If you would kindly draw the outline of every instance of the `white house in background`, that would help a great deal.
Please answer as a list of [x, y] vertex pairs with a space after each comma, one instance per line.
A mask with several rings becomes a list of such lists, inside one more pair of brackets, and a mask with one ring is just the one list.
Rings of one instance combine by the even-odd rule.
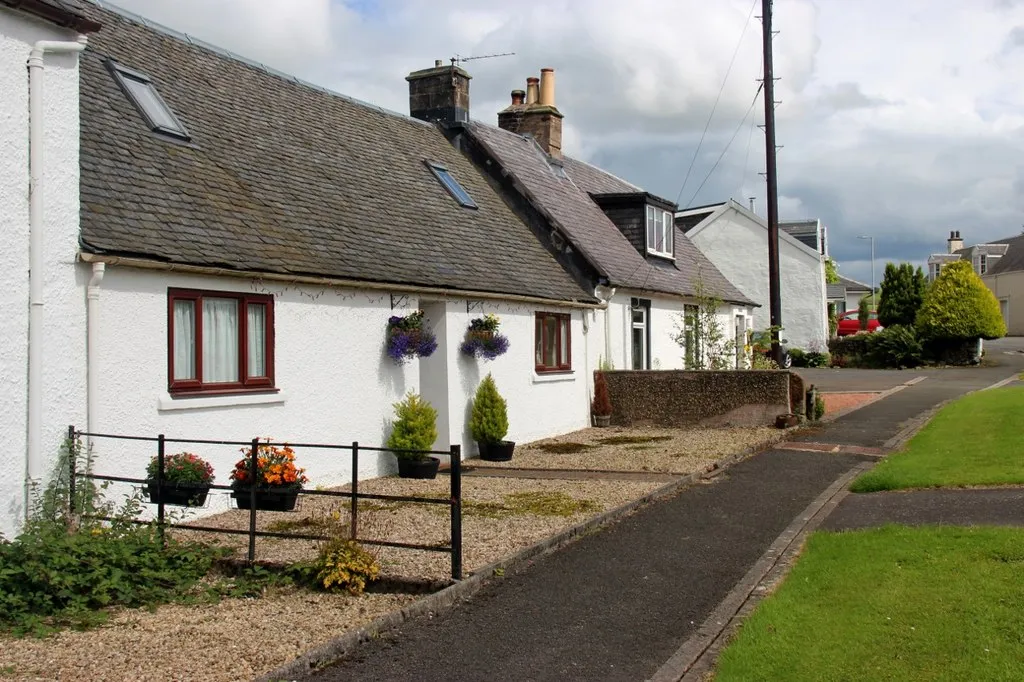
[[[768, 228], [765, 220], [733, 200], [722, 203], [694, 208], [676, 214], [676, 223], [727, 279], [761, 307], [755, 309], [753, 323], [756, 330], [764, 330], [770, 327], [768, 263]], [[827, 345], [828, 326], [824, 255], [819, 249], [812, 248], [784, 230], [779, 231], [779, 250], [783, 330], [781, 335], [791, 347], [806, 349], [822, 349]]]
[[838, 284], [829, 284], [829, 303], [835, 302], [837, 315], [845, 312], [858, 310], [861, 299], [870, 294], [872, 286], [840, 275]]

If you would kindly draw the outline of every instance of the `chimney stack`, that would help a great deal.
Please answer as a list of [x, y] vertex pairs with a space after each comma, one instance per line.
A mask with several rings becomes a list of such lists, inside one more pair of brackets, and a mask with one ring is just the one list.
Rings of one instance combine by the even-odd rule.
[[410, 116], [424, 121], [446, 123], [465, 122], [469, 121], [469, 83], [471, 76], [464, 70], [454, 64], [446, 67], [441, 60], [435, 60], [435, 67], [412, 72], [405, 78], [409, 83]]
[[750, 212], [755, 214], [756, 216], [756, 197], [749, 197], [749, 208]]
[[960, 235], [960, 231], [950, 231], [950, 236], [947, 242], [947, 251], [951, 254], [964, 247], [964, 243]]
[[555, 91], [554, 68], [543, 68], [541, 72], [541, 78], [528, 77], [525, 103], [515, 95], [521, 91], [513, 91], [512, 104], [498, 114], [499, 127], [514, 133], [532, 136], [546, 153], [556, 158], [561, 158], [562, 126], [563, 116], [555, 105]]

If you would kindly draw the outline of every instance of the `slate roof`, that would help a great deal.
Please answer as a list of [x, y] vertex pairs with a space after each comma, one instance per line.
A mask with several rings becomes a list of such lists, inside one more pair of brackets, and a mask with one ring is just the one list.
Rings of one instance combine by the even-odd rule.
[[756, 306], [719, 272], [678, 228], [675, 232], [676, 262], [645, 259], [591, 198], [585, 188], [612, 189], [616, 194], [628, 186], [630, 192], [643, 191], [588, 164], [567, 158], [562, 163], [568, 179], [559, 178], [552, 170], [547, 156], [533, 139], [477, 122], [469, 122], [465, 128], [504, 169], [514, 175], [525, 189], [529, 199], [570, 241], [577, 250], [614, 286], [679, 295], [694, 296], [700, 272], [705, 291], [725, 301]]
[[996, 241], [995, 244], [1004, 244], [1008, 246], [1006, 253], [995, 262], [987, 271], [986, 275], [990, 275], [1016, 271], [1024, 270], [1024, 235], [1017, 236]]
[[100, 24], [84, 16], [84, 5], [78, 0], [0, 0], [3, 5], [24, 11], [46, 20], [52, 23], [84, 33], [91, 33], [96, 31], [100, 28]]
[[847, 287], [841, 283], [830, 283], [826, 285], [826, 292], [828, 300], [837, 299], [845, 299], [847, 292]]
[[644, 193], [643, 189], [588, 163], [569, 157], [563, 157], [563, 166], [575, 184], [583, 191], [592, 195], [638, 193]]
[[861, 291], [866, 292], [870, 292], [871, 286], [867, 284], [839, 275], [840, 284], [843, 285], [846, 290], [858, 292]]
[[[465, 156], [453, 147], [438, 127], [338, 95], [210, 48], [171, 31], [146, 25], [126, 14], [89, 5], [88, 15], [104, 24], [81, 60], [81, 248], [89, 252], [125, 255], [201, 266], [536, 296], [556, 300], [597, 301], [566, 272]], [[189, 144], [154, 135], [105, 67], [107, 56], [151, 77], [159, 93], [193, 136]], [[443, 162], [479, 206], [478, 211], [460, 206], [436, 179], [424, 160]]]

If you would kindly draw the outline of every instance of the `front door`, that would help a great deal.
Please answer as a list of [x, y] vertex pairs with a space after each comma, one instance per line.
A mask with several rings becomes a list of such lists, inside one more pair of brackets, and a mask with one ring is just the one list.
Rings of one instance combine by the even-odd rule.
[[650, 369], [649, 336], [650, 301], [633, 298], [631, 302], [631, 325], [632, 369], [636, 370], [643, 369]]

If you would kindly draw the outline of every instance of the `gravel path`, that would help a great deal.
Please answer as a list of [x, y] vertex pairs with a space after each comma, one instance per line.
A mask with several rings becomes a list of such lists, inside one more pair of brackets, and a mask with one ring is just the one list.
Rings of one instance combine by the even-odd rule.
[[576, 470], [634, 471], [687, 474], [703, 470], [722, 457], [750, 448], [770, 445], [783, 439], [786, 433], [772, 427], [700, 429], [631, 428], [590, 428], [553, 438], [518, 446], [510, 462], [485, 462], [473, 460], [473, 465], [501, 467]]

